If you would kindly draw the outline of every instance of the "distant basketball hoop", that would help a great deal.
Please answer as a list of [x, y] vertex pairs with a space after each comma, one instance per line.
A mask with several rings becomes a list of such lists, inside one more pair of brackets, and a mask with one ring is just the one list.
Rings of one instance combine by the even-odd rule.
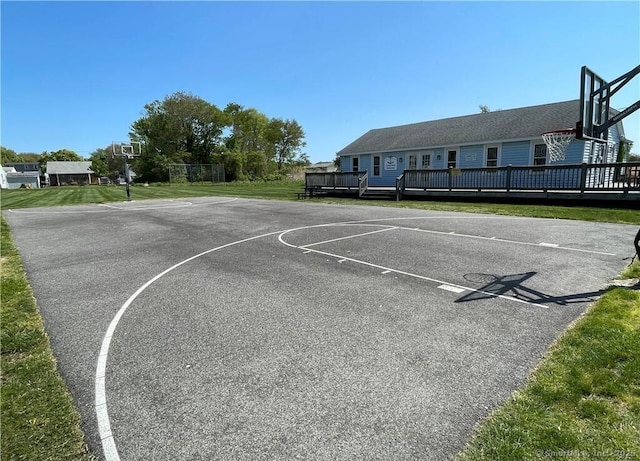
[[565, 129], [563, 130], [559, 130], [542, 133], [542, 137], [545, 142], [546, 143], [550, 162], [554, 162], [564, 160], [567, 147], [576, 137], [576, 129]]

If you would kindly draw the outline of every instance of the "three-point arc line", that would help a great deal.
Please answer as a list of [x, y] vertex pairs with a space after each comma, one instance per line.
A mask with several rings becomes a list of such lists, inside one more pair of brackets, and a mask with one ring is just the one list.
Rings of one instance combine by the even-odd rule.
[[[395, 273], [434, 282], [439, 284], [438, 288], [459, 293], [467, 290], [498, 298], [544, 308], [548, 307], [507, 296], [491, 293], [414, 274], [343, 256], [308, 248], [313, 245], [318, 245], [326, 242], [320, 242], [303, 246], [297, 246], [284, 241], [283, 236], [288, 233], [311, 228], [363, 224], [367, 221], [348, 221], [343, 222], [301, 227], [284, 231], [280, 230], [240, 240], [213, 248], [181, 261], [155, 276], [143, 285], [126, 301], [113, 318], [103, 338], [96, 366], [95, 385], [95, 406], [99, 435], [102, 443], [104, 456], [107, 461], [119, 461], [120, 459], [111, 428], [109, 419], [106, 395], [106, 368], [110, 344], [120, 319], [136, 298], [152, 284], [159, 279], [170, 272], [202, 256], [236, 245], [278, 234], [278, 240], [286, 246], [302, 250], [305, 254], [314, 253], [338, 258], [342, 262], [349, 261], [360, 264], [381, 269], [383, 274]], [[594, 251], [557, 247], [552, 244], [532, 244], [524, 242], [506, 242], [542, 246], [552, 246], [561, 249], [611, 255], [613, 254]], [[402, 227], [388, 226], [382, 230], [330, 240], [335, 241], [396, 229], [407, 229]], [[487, 238], [449, 232], [448, 234], [463, 237]], [[434, 231], [427, 231], [414, 228], [420, 232], [445, 233]], [[425, 219], [423, 217], [397, 219]], [[506, 241], [493, 237], [489, 239]], [[382, 221], [378, 219], [369, 221]]]

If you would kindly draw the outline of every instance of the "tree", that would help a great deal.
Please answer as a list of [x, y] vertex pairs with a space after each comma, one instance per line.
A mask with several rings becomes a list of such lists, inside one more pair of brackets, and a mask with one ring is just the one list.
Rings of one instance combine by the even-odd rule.
[[92, 152], [89, 159], [92, 163], [92, 169], [97, 176], [105, 176], [114, 179], [122, 172], [123, 166], [123, 161], [121, 157], [112, 157], [112, 147], [111, 145], [104, 148], [99, 148]]
[[40, 158], [40, 154], [32, 153], [21, 153], [19, 154], [18, 154], [22, 159], [23, 162], [28, 163], [39, 163]]
[[17, 153], [11, 149], [0, 146], [0, 165], [5, 165], [8, 163], [20, 163], [23, 161]]
[[300, 149], [306, 145], [304, 138], [305, 134], [301, 126], [294, 120], [285, 120], [277, 118], [272, 118], [267, 125], [265, 135], [268, 146], [270, 158], [276, 163], [278, 171], [282, 170], [283, 164], [292, 163], [296, 157], [301, 154]]
[[42, 171], [46, 171], [46, 166], [47, 162], [52, 161], [81, 161], [85, 160], [73, 151], [66, 149], [61, 149], [54, 152], [43, 152], [39, 159], [40, 166]]
[[245, 155], [251, 152], [264, 152], [267, 146], [265, 138], [265, 133], [269, 120], [265, 115], [253, 108], [245, 109], [240, 105], [236, 103], [229, 103], [223, 112], [229, 117], [228, 121], [231, 128], [231, 132], [225, 139], [225, 144], [228, 149], [237, 151]]
[[224, 165], [225, 181], [232, 181], [243, 180], [245, 179], [244, 170], [244, 157], [240, 152], [234, 151], [227, 151], [214, 154], [213, 159], [215, 163]]
[[266, 156], [263, 152], [254, 151], [250, 152], [246, 155], [245, 169], [249, 179], [255, 180], [264, 177], [268, 172], [268, 164]]
[[215, 106], [200, 98], [184, 92], [177, 92], [161, 101], [155, 101], [144, 106], [145, 114], [131, 125], [130, 139], [143, 143], [144, 148], [141, 157], [135, 164], [139, 174], [146, 180], [156, 180], [159, 173], [157, 164], [182, 163], [211, 163], [212, 154], [221, 149], [223, 129], [229, 124], [229, 117]]
[[479, 108], [481, 113], [487, 113], [491, 112], [491, 110], [487, 105], [481, 104], [480, 103]]

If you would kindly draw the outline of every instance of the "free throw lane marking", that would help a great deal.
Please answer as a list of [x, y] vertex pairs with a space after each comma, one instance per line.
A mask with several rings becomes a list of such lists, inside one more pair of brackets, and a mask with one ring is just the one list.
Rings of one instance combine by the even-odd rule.
[[305, 226], [285, 231], [278, 236], [278, 239], [283, 245], [303, 251], [331, 257], [338, 259], [340, 263], [348, 261], [382, 270], [436, 283], [440, 285], [444, 285], [454, 287], [489, 296], [493, 298], [499, 298], [524, 304], [543, 308], [547, 310], [548, 306], [543, 305], [504, 295], [497, 294], [475, 289], [468, 287], [443, 281], [413, 273], [408, 272], [353, 258], [328, 252], [308, 248], [305, 246], [299, 246], [289, 243], [284, 240], [285, 235], [296, 231], [322, 227], [327, 227], [332, 226], [329, 224], [321, 224], [323, 225]]

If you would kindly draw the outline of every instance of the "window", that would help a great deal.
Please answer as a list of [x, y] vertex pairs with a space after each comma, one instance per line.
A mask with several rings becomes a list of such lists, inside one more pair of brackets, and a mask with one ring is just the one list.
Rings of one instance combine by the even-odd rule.
[[373, 156], [373, 176], [379, 176], [381, 175], [380, 164], [380, 156]]
[[487, 149], [486, 160], [486, 167], [497, 167], [498, 165], [498, 147], [488, 147]]
[[547, 152], [547, 148], [546, 144], [535, 144], [534, 149], [533, 166], [540, 165], [545, 165], [546, 163]]
[[448, 153], [448, 157], [447, 168], [455, 168], [457, 163], [457, 151], [455, 150], [449, 150]]
[[428, 169], [430, 168], [431, 158], [431, 154], [423, 154], [422, 159], [422, 163], [421, 168], [424, 169]]
[[409, 162], [408, 169], [413, 170], [415, 170], [417, 167], [417, 160], [416, 155], [409, 155]]
[[359, 170], [359, 157], [353, 157], [352, 160], [352, 172], [358, 172]]

